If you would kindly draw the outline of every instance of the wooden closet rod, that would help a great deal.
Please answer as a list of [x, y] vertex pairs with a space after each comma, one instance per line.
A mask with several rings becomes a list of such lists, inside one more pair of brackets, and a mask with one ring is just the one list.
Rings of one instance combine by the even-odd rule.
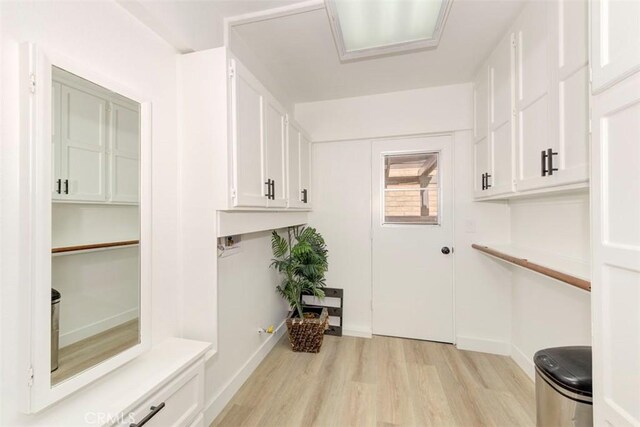
[[489, 247], [476, 244], [472, 244], [473, 248], [485, 253], [521, 267], [526, 268], [576, 287], [590, 292], [591, 288], [591, 285], [590, 281], [585, 280], [532, 262], [530, 262], [526, 259], [520, 258], [489, 248]]
[[52, 248], [52, 253], [59, 253], [80, 251], [87, 250], [106, 248], [118, 247], [123, 246], [127, 246], [139, 244], [139, 240], [131, 240], [127, 241], [112, 242], [104, 243], [100, 243], [83, 245], [63, 247], [56, 248]]

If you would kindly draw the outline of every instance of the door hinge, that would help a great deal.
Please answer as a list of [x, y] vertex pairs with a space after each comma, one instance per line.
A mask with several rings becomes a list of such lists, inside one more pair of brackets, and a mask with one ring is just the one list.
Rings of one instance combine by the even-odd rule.
[[235, 67], [233, 65], [229, 65], [229, 69], [228, 74], [230, 79], [233, 79], [235, 76]]
[[30, 366], [28, 370], [28, 386], [31, 387], [33, 386], [34, 378], [34, 371], [32, 366]]
[[588, 128], [588, 133], [591, 134], [592, 134], [592, 109], [593, 108], [589, 107], [589, 111]]
[[235, 188], [231, 188], [231, 197], [234, 198], [236, 197], [236, 192]]
[[31, 93], [35, 93], [36, 89], [36, 77], [34, 73], [31, 73], [29, 77], [30, 77], [30, 91]]
[[514, 47], [516, 47], [516, 40], [515, 33], [512, 33], [510, 37], [511, 39], [511, 45]]
[[107, 102], [106, 107], [106, 112], [111, 112], [112, 110], [112, 104], [111, 102]]

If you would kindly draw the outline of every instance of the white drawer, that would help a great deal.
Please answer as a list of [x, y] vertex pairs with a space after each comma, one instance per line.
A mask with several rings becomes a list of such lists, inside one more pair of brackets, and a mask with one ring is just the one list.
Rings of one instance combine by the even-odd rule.
[[204, 392], [204, 363], [199, 363], [184, 372], [131, 412], [131, 414], [119, 427], [128, 427], [133, 423], [139, 423], [152, 411], [151, 407], [158, 407], [164, 403], [164, 407], [157, 411], [155, 415], [144, 424], [145, 427], [188, 427], [203, 410]]

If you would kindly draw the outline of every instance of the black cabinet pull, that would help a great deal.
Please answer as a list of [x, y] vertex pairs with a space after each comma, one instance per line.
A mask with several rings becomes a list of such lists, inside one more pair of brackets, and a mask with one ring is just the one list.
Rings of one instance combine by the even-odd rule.
[[481, 189], [484, 190], [485, 190], [485, 175], [484, 173], [481, 175], [482, 179]]
[[541, 176], [546, 176], [548, 171], [547, 170], [547, 152], [544, 150], [542, 150], [541, 153]]
[[552, 176], [554, 171], [558, 171], [558, 169], [553, 167], [553, 156], [557, 155], [558, 153], [557, 152], [553, 152], [553, 149], [549, 148], [547, 151], [546, 155], [548, 163], [547, 173], [551, 176], [551, 174]]
[[271, 180], [271, 200], [275, 200], [275, 180]]
[[265, 183], [266, 186], [267, 184], [267, 194], [264, 195], [269, 199], [271, 199], [271, 179], [268, 179]]
[[482, 190], [486, 190], [488, 188], [487, 185], [487, 173], [483, 173], [482, 176]]
[[485, 189], [488, 189], [492, 187], [491, 183], [490, 185], [489, 182], [489, 178], [493, 177], [492, 176], [491, 174], [487, 173], [485, 173]]
[[165, 407], [165, 403], [163, 402], [159, 404], [159, 405], [150, 407], [151, 412], [144, 417], [139, 423], [132, 423], [131, 422], [130, 427], [141, 427], [145, 424], [152, 418], [161, 410]]
[[61, 194], [61, 189], [62, 181], [63, 180], [59, 179], [57, 181], [57, 188], [56, 190], [57, 194]]
[[65, 194], [69, 194], [69, 180], [67, 179], [65, 179], [64, 182], [65, 187], [64, 192]]
[[302, 192], [302, 202], [306, 204], [307, 203], [308, 203], [307, 197], [308, 193], [307, 189], [303, 189]]

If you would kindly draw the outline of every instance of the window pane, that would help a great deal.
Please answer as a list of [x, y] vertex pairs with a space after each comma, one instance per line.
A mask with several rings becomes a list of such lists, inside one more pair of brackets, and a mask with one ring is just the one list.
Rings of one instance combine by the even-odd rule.
[[434, 153], [422, 154], [392, 155], [385, 157], [384, 223], [422, 224], [439, 224], [439, 195], [438, 172], [438, 154]]

